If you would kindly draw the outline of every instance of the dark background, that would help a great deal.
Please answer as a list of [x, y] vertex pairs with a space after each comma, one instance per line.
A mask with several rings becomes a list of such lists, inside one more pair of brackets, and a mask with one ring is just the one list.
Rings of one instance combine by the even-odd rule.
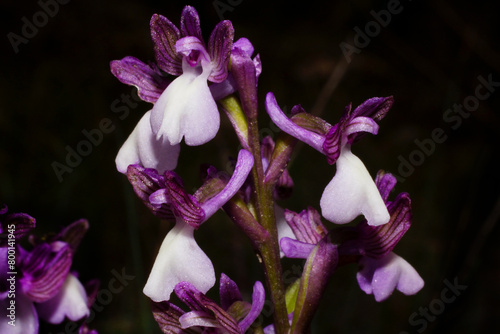
[[[473, 97], [481, 76], [500, 83], [499, 31], [498, 12], [492, 2], [401, 1], [402, 11], [390, 17], [390, 22], [347, 62], [339, 45], [343, 42], [353, 43], [355, 26], [362, 30], [375, 18], [369, 13], [387, 9], [388, 1], [307, 2], [264, 1], [234, 0], [222, 17], [232, 20], [237, 37], [248, 37], [262, 57], [263, 69], [259, 85], [263, 133], [275, 134], [263, 107], [264, 94], [273, 90], [279, 103], [290, 110], [295, 103], [335, 124], [346, 104], [356, 105], [373, 96], [394, 95], [395, 105], [382, 122], [378, 136], [367, 136], [352, 149], [364, 162], [373, 176], [379, 168], [401, 176], [395, 191], [411, 193], [414, 225], [394, 251], [409, 261], [427, 283], [416, 296], [405, 296], [398, 292], [381, 304], [362, 292], [356, 283], [354, 266], [339, 269], [332, 279], [312, 328], [314, 333], [481, 333], [492, 327], [499, 312], [498, 222], [500, 211], [498, 160], [500, 92], [495, 91], [459, 124], [442, 119], [448, 109]], [[41, 7], [36, 1], [3, 1], [0, 20], [2, 37], [0, 91], [0, 202], [7, 204], [12, 212], [26, 212], [37, 218], [37, 235], [56, 230], [80, 218], [88, 218], [91, 227], [75, 257], [73, 266], [84, 282], [97, 277], [105, 289], [117, 270], [136, 277], [108, 300], [102, 295], [101, 308], [90, 325], [101, 333], [159, 333], [142, 290], [158, 248], [170, 226], [155, 219], [135, 196], [125, 178], [114, 169], [115, 154], [144, 112], [152, 106], [145, 102], [122, 103], [122, 93], [132, 97], [134, 89], [122, 84], [109, 73], [109, 61], [131, 55], [145, 61], [154, 59], [148, 23], [153, 13], [160, 13], [178, 25], [183, 5], [194, 4], [200, 15], [205, 39], [220, 18], [214, 4], [230, 4], [228, 0], [183, 3], [178, 1], [71, 1], [62, 5], [16, 53], [8, 38], [8, 33], [22, 34], [23, 16], [31, 22]], [[248, 242], [221, 212], [217, 214], [195, 234], [200, 245], [214, 261], [217, 274], [224, 272], [237, 281], [248, 297], [254, 281], [262, 278]], [[319, 197], [335, 171], [321, 155], [307, 146], [300, 146], [289, 168], [295, 183], [294, 195], [281, 205], [299, 211], [310, 205], [318, 208]], [[237, 143], [225, 116], [217, 139], [202, 147], [183, 147], [178, 169], [189, 190], [199, 186], [198, 167], [204, 161], [224, 170], [229, 156], [236, 156]], [[54, 162], [65, 164], [68, 146], [74, 150], [85, 137], [82, 131], [96, 129], [106, 117], [115, 125], [71, 172], [64, 173], [59, 181], [53, 167]], [[451, 304], [439, 304], [446, 280], [468, 286]], [[443, 129], [446, 139], [422, 152], [414, 141], [429, 142], [434, 129]], [[436, 313], [427, 320], [418, 314], [418, 324], [408, 322], [410, 315], [429, 307]], [[410, 172], [402, 166], [402, 159], [419, 164]]]

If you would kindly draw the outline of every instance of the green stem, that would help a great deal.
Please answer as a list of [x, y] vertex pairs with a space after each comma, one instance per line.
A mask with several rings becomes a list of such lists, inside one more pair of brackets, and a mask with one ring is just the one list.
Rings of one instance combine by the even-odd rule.
[[279, 253], [279, 247], [276, 223], [274, 213], [274, 201], [272, 193], [272, 185], [268, 184], [264, 182], [264, 173], [261, 156], [260, 143], [257, 120], [256, 118], [249, 119], [249, 143], [254, 159], [254, 165], [252, 173], [255, 191], [255, 205], [259, 222], [269, 232], [269, 238], [264, 242], [258, 245], [258, 251], [261, 257], [269, 290], [274, 307], [274, 318], [275, 332], [278, 334], [286, 334], [289, 330], [289, 325], [285, 299], [285, 290], [282, 278], [282, 271]]

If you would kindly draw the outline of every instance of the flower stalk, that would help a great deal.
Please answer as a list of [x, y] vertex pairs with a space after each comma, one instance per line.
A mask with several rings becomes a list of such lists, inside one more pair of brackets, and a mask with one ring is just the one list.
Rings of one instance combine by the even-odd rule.
[[[423, 281], [413, 267], [391, 251], [411, 224], [410, 200], [407, 194], [400, 194], [392, 202], [387, 199], [396, 181], [390, 174], [379, 173], [375, 182], [361, 160], [352, 151], [352, 146], [368, 133], [376, 135], [381, 121], [393, 105], [393, 97], [372, 97], [353, 109], [350, 103], [333, 126], [319, 117], [309, 114], [299, 105], [293, 106], [290, 118], [280, 108], [272, 91], [266, 95], [265, 107], [270, 118], [281, 131], [274, 143], [272, 137], [260, 138], [257, 88], [262, 65], [259, 55], [253, 56], [254, 46], [244, 37], [234, 40], [235, 33], [231, 21], [222, 21], [213, 29], [208, 43], [204, 43], [198, 14], [194, 8], [186, 6], [183, 11], [179, 28], [165, 17], [155, 14], [151, 21], [156, 63], [146, 64], [133, 57], [111, 62], [112, 73], [122, 82], [137, 87], [141, 98], [154, 106], [144, 116], [118, 153], [116, 163], [118, 171], [127, 175], [137, 195], [156, 217], [177, 223], [166, 236], [153, 267], [144, 291], [155, 303], [153, 313], [163, 333], [189, 333], [193, 332], [243, 334], [249, 330], [254, 333], [293, 334], [307, 333], [330, 278], [338, 269], [349, 263], [361, 266], [356, 277], [362, 291], [373, 295], [377, 301], [385, 300], [396, 289], [405, 294], [414, 294], [422, 288]], [[251, 304], [243, 301], [236, 284], [223, 273], [220, 280], [221, 306], [205, 295], [215, 284], [215, 269], [211, 260], [197, 244], [194, 238], [195, 231], [221, 207], [249, 239], [262, 265], [273, 313], [273, 324], [266, 326], [255, 322], [264, 306], [264, 286], [259, 282], [255, 283]], [[189, 151], [189, 146], [205, 145], [218, 134], [220, 121], [219, 108], [225, 113], [232, 125], [241, 147], [233, 174], [228, 181], [228, 175], [211, 166], [206, 170], [204, 184], [191, 195], [184, 190], [182, 176], [175, 172], [181, 149]], [[310, 204], [299, 214], [276, 205], [290, 195], [294, 184], [287, 167], [297, 141], [304, 142], [324, 156], [330, 165], [336, 164], [336, 174], [325, 187], [319, 203], [321, 214]], [[285, 287], [281, 260], [282, 256], [306, 260], [301, 277]], [[322, 217], [334, 225], [351, 223], [359, 215], [365, 218], [356, 226], [328, 227], [323, 225]], [[172, 292], [191, 310], [187, 311], [169, 302]]]

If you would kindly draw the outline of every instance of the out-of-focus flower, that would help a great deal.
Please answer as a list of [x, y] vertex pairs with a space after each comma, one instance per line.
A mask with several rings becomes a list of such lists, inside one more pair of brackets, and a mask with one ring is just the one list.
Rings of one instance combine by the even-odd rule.
[[[89, 315], [88, 297], [85, 290], [75, 275], [69, 272], [72, 261], [72, 257], [88, 226], [88, 222], [84, 220], [77, 221], [70, 225], [54, 236], [41, 240], [31, 237], [32, 249], [28, 250], [20, 246], [21, 238], [27, 235], [35, 225], [35, 219], [25, 214], [6, 214], [7, 210], [5, 206], [0, 212], [1, 218], [1, 232], [12, 234], [14, 238], [7, 238], [7, 243], [2, 241], [0, 249], [0, 304], [7, 309], [14, 300], [16, 309], [15, 320], [12, 324], [7, 316], [0, 319], [0, 332], [25, 334], [38, 333], [39, 318], [51, 324], [60, 324], [65, 320], [78, 321]], [[12, 254], [16, 255], [14, 261], [8, 261], [8, 256]], [[11, 289], [12, 285], [5, 285], [11, 281], [15, 284], [15, 290]]]

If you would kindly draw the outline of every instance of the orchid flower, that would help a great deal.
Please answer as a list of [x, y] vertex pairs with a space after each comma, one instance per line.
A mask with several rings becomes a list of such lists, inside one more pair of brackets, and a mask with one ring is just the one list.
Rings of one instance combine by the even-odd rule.
[[153, 314], [163, 333], [177, 333], [181, 334], [192, 333], [197, 333], [204, 328], [204, 333], [210, 333], [221, 334], [225, 333], [236, 334], [242, 334], [246, 332], [257, 318], [262, 310], [265, 300], [265, 291], [261, 282], [257, 281], [254, 285], [252, 297], [252, 303], [243, 301], [237, 284], [222, 272], [220, 282], [220, 306], [207, 297], [190, 283], [186, 282], [179, 282], [175, 287], [174, 291], [178, 298], [182, 301], [190, 308], [190, 312], [185, 312], [180, 308], [169, 302], [153, 303]]
[[360, 287], [365, 293], [374, 295], [376, 301], [380, 302], [388, 298], [396, 288], [406, 295], [412, 295], [418, 292], [423, 286], [424, 282], [415, 269], [404, 259], [392, 252], [395, 246], [410, 227], [411, 223], [411, 202], [407, 193], [399, 193], [393, 201], [388, 201], [388, 197], [396, 182], [395, 177], [388, 173], [378, 172], [376, 180], [376, 184], [391, 216], [390, 221], [384, 226], [369, 226], [365, 220], [358, 224], [355, 229], [356, 238], [345, 243], [338, 248], [342, 256], [360, 256], [358, 262], [360, 269], [357, 274], [357, 280]]
[[[89, 224], [84, 220], [77, 221], [64, 229], [57, 235], [44, 241], [37, 241], [31, 238], [35, 245], [33, 249], [28, 251], [19, 245], [20, 239], [28, 233], [35, 225], [35, 219], [25, 214], [16, 214], [6, 215], [7, 210], [5, 206], [0, 212], [2, 216], [1, 227], [3, 233], [10, 229], [16, 230], [15, 238], [9, 239], [9, 243], [0, 245], [0, 275], [3, 282], [7, 282], [7, 278], [16, 280], [16, 286], [15, 295], [16, 307], [15, 326], [9, 323], [10, 319], [4, 316], [0, 321], [0, 332], [29, 334], [30, 333], [38, 333], [39, 319], [40, 318], [52, 324], [59, 324], [66, 319], [73, 321], [80, 320], [90, 314], [87, 296], [84, 288], [74, 274], [69, 273], [73, 254]], [[2, 286], [0, 293], [0, 304], [6, 308], [10, 305], [10, 288]], [[15, 265], [7, 263], [7, 255], [11, 248], [15, 249], [16, 257]]]
[[177, 283], [187, 281], [204, 293], [210, 289], [215, 283], [215, 272], [211, 261], [199, 247], [194, 238], [194, 230], [207, 220], [233, 196], [240, 189], [253, 166], [253, 157], [247, 150], [240, 150], [234, 173], [224, 188], [209, 198], [203, 200], [185, 192], [180, 177], [173, 171], [166, 171], [163, 177], [159, 176], [157, 171], [129, 165], [128, 174], [136, 192], [145, 202], [148, 196], [149, 206], [153, 211], [167, 215], [173, 215], [176, 225], [169, 231], [162, 244], [143, 292], [155, 302], [168, 300]]
[[395, 177], [388, 173], [378, 172], [375, 182], [381, 197], [386, 204], [391, 219], [387, 224], [379, 226], [370, 226], [365, 219], [354, 227], [344, 227], [328, 232], [322, 223], [319, 215], [315, 209], [310, 207], [298, 214], [288, 210], [285, 213], [286, 220], [292, 229], [296, 238], [281, 238], [280, 243], [285, 255], [290, 258], [307, 258], [317, 243], [328, 235], [340, 242], [339, 248], [340, 264], [350, 263], [354, 258], [358, 263], [360, 269], [357, 274], [357, 280], [362, 290], [368, 294], [373, 294], [377, 301], [386, 300], [396, 288], [407, 295], [415, 294], [423, 287], [424, 283], [421, 277], [411, 265], [392, 251], [411, 225], [411, 214], [410, 199], [407, 193], [401, 193], [392, 201], [388, 201], [389, 195], [396, 183]]
[[[228, 75], [228, 65], [233, 43], [234, 31], [231, 22], [226, 20], [219, 23], [212, 32], [207, 47], [202, 36], [199, 15], [193, 7], [185, 6], [181, 16], [180, 29], [165, 17], [157, 14], [153, 15], [150, 24], [155, 53], [156, 64], [148, 65], [133, 57], [128, 57], [111, 62], [111, 71], [122, 82], [137, 87], [139, 97], [148, 102], [154, 103], [153, 109], [143, 117], [119, 153], [116, 163], [119, 171], [125, 173], [127, 165], [141, 163], [144, 167], [158, 169], [162, 172], [176, 168], [179, 146], [183, 137], [187, 145], [195, 146], [203, 144], [214, 138], [220, 126], [220, 118], [216, 103], [207, 82], [220, 83], [225, 81]], [[172, 81], [167, 79], [163, 72], [177, 77]]]
[[[311, 146], [326, 156], [330, 164], [337, 163], [337, 172], [331, 181], [326, 187], [321, 198], [320, 203], [323, 217], [336, 224], [344, 224], [350, 222], [359, 215], [363, 213], [369, 224], [375, 226], [384, 224], [389, 221], [389, 215], [374, 183], [364, 165], [351, 151], [351, 144], [360, 139], [365, 131], [374, 134], [378, 133], [378, 126], [376, 122], [383, 118], [394, 102], [392, 97], [369, 99], [352, 111], [351, 106], [347, 107], [339, 123], [333, 126], [320, 119], [313, 119], [314, 115], [298, 114], [290, 119], [281, 111], [273, 94], [269, 92], [266, 98], [266, 109], [272, 120], [281, 130]], [[303, 124], [307, 127], [299, 126], [295, 122]]]

